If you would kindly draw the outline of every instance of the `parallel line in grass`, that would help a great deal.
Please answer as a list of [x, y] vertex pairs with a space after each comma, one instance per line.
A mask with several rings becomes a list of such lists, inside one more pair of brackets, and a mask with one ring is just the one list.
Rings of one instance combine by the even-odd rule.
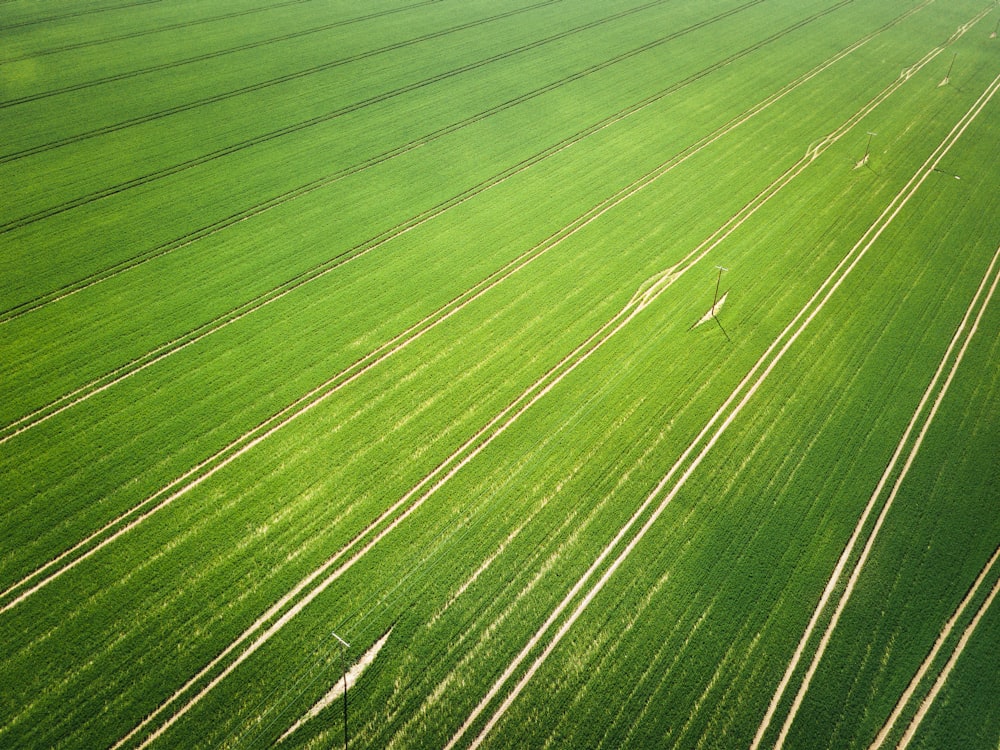
[[[222, 467], [215, 462], [223, 460], [227, 463], [235, 458], [231, 453], [287, 417], [289, 421], [313, 406], [311, 399], [328, 397], [330, 388], [338, 389], [346, 384], [345, 379], [352, 380], [410, 342], [448, 316], [455, 305], [464, 306], [469, 295], [478, 294], [484, 286], [492, 286], [531, 260], [540, 248], [551, 249], [546, 244], [558, 239], [567, 232], [575, 232], [578, 224], [589, 219], [590, 214], [602, 207], [602, 203], [576, 219], [541, 243], [512, 261], [423, 319], [358, 360], [350, 366], [255, 427], [186, 473], [18, 581], [0, 594], [0, 601], [11, 599], [0, 606], [0, 613], [8, 610], [127, 530], [190, 488], [179, 491], [129, 524], [129, 519], [185, 481], [207, 469], [212, 473]], [[859, 47], [872, 36], [867, 36], [796, 79], [725, 125], [682, 151], [616, 195], [623, 194], [646, 179], [660, 176], [702, 150], [767, 108]], [[642, 286], [630, 303], [641, 303], [657, 292], [659, 280], [655, 278]], [[693, 252], [698, 252], [709, 242], [718, 242], [736, 228], [732, 225], [739, 213]], [[29, 584], [65, 560], [69, 561], [38, 584]], [[202, 481], [208, 476], [202, 476], [195, 483]]]
[[[554, 551], [535, 547], [519, 564], [521, 571], [538, 567], [527, 582], [508, 580], [504, 586], [505, 591], [516, 591], [511, 600], [501, 605], [499, 614], [491, 614], [492, 607], [479, 608], [461, 634], [447, 640], [443, 648], [436, 648], [430, 659], [436, 663], [453, 657], [458, 650], [465, 649], [456, 669], [469, 662], [488, 642], [481, 637], [467, 649], [464, 644], [482, 623], [493, 623], [493, 627], [509, 618], [516, 610], [519, 602], [531, 593], [542, 580], [543, 574], [561, 556], [563, 547], [568, 544], [595, 520], [606, 503], [607, 497], [589, 509], [581, 521], [576, 522], [577, 512], [575, 508], [560, 516], [559, 522], [547, 536], [564, 539]], [[472, 513], [464, 514], [461, 524], [451, 525], [439, 534], [428, 548], [423, 560], [408, 569], [407, 573], [380, 594], [377, 603], [365, 610], [358, 609], [343, 619], [338, 627], [347, 629], [348, 636], [386, 604], [386, 600], [418, 573], [426, 576], [436, 563], [434, 558], [441, 560], [455, 541], [467, 538], [472, 529], [471, 521], [488, 514], [500, 496], [491, 492], [492, 499], [484, 503], [477, 503]], [[423, 626], [429, 629], [498, 558], [506, 547], [560, 491], [556, 488], [545, 494], [515, 530], [451, 596], [444, 606], [436, 611]], [[516, 475], [537, 455], [545, 450], [564, 428], [579, 421], [590, 405], [593, 395], [576, 407], [562, 422], [562, 426], [535, 443], [526, 454], [521, 455], [508, 479]], [[614, 428], [577, 457], [570, 469], [563, 472], [559, 484], [571, 481], [590, 463], [606, 444]], [[428, 698], [384, 746], [389, 750], [397, 744], [396, 739], [436, 700]], [[394, 724], [405, 708], [405, 700], [388, 708], [382, 722], [386, 726]], [[421, 675], [412, 674], [407, 681], [397, 684], [396, 694], [413, 692]], [[638, 460], [626, 474], [647, 459], [661, 440], [654, 440], [647, 446]], [[264, 736], [269, 728], [278, 722], [286, 709], [282, 707], [261, 729], [257, 736]], [[614, 425], [619, 425], [628, 419], [645, 399], [640, 398], [633, 407], [617, 417]], [[575, 523], [576, 527], [566, 537], [563, 533]], [[432, 692], [439, 695], [443, 688], [440, 683]], [[264, 716], [278, 706], [273, 705], [264, 710]], [[497, 603], [500, 597], [493, 597], [490, 602]], [[606, 381], [599, 391], [610, 386]], [[263, 700], [257, 708], [268, 705]], [[299, 690], [293, 701], [302, 696]], [[280, 697], [285, 698], [289, 690]]]
[[921, 704], [897, 747], [897, 750], [905, 750], [909, 745], [928, 711], [933, 704], [971, 637], [978, 626], [981, 619], [991, 605], [1000, 590], [1000, 579], [998, 579], [988, 596], [963, 634], [945, 666], [934, 683], [930, 691]]
[[[807, 642], [810, 638], [827, 603], [835, 588], [836, 584], [854, 551], [855, 546], [881, 492], [896, 464], [914, 427], [924, 405], [929, 397], [931, 390], [946, 362], [947, 357], [954, 345], [955, 339], [953, 339], [946, 355], [911, 420], [903, 437], [899, 443], [890, 463], [871, 498], [838, 562], [809, 623], [791, 659], [784, 675], [776, 690], [755, 737], [751, 750], [756, 750], [760, 745], [786, 688], [805, 650]], [[936, 158], [934, 165], [946, 152], [938, 154], [947, 139], [935, 151], [925, 164]], [[991, 97], [996, 89], [992, 83], [987, 92]], [[953, 130], [949, 137], [963, 124], [969, 113]], [[860, 564], [856, 564], [855, 571], [860, 571]], [[894, 487], [892, 497], [894, 497], [896, 489]], [[921, 183], [926, 174], [919, 179]], [[873, 535], [869, 541], [874, 540]], [[982, 96], [977, 104], [982, 101]]]
[[75, 11], [70, 13], [45, 17], [9, 24], [4, 24], [0, 30], [5, 31], [36, 25], [42, 24], [99, 13], [118, 10], [123, 10], [139, 6], [162, 2], [162, 0], [134, 0], [133, 2], [117, 5], [106, 6]]
[[[875, 508], [881, 503], [879, 513], [853, 566], [832, 616], [824, 632], [780, 730], [773, 750], [781, 750], [840, 618], [855, 588], [887, 515], [918, 452], [971, 340], [1000, 280], [1000, 270], [994, 277], [992, 285], [972, 326], [968, 324], [1000, 256], [998, 248], [985, 274], [931, 381], [928, 385], [892, 457], [862, 514], [832, 574], [769, 706], [768, 711], [757, 732], [752, 748], [758, 747], [812, 635], [817, 623], [841, 581], [849, 560], [858, 554], [858, 544]], [[974, 106], [975, 114], [959, 123], [949, 136], [953, 142], [939, 154], [932, 156], [934, 167], [1000, 88], [1000, 76], [998, 76]], [[883, 500], [883, 492], [897, 469], [899, 461], [918, 426], [919, 431], [888, 495]], [[941, 377], [955, 348], [961, 340], [962, 344], [945, 381], [941, 384], [929, 412], [923, 411], [939, 386]], [[920, 182], [931, 173], [928, 168]]]
[[[620, 54], [436, 130], [351, 166], [323, 176], [162, 244], [0, 312], [0, 325], [95, 285], [234, 225], [372, 167], [381, 164], [508, 109], [595, 73], [646, 51], [644, 46]], [[592, 128], [633, 113], [676, 91], [678, 87], [697, 79], [692, 78], [671, 86], [594, 124]], [[764, 0], [756, 0], [671, 34], [669, 41], [737, 13]], [[760, 47], [762, 42], [695, 74], [700, 77]], [[584, 137], [589, 129], [585, 129], [568, 138]], [[308, 273], [324, 264], [319, 264], [303, 273]]]
[[[639, 111], [813, 20], [816, 16], [785, 29], [710, 66], [586, 128], [426, 211], [305, 271], [269, 290], [129, 362], [65, 394], [0, 428], [0, 444], [57, 415], [236, 321], [282, 297], [301, 286], [362, 255], [419, 224], [424, 223], [491, 187]], [[527, 94], [443, 129], [351, 169], [352, 174], [374, 164], [382, 163], [428, 142], [555, 87], [593, 72], [587, 69], [550, 86]], [[815, 70], [825, 69], [869, 41], [875, 36], [933, 1], [926, 1], [840, 52]], [[193, 239], [149, 257], [45, 302], [49, 304], [147, 261], [221, 230], [219, 226]], [[228, 222], [223, 226], [229, 226], [324, 186], [315, 184], [249, 215]], [[24, 310], [5, 319], [0, 315], [0, 324], [31, 312]], [[327, 184], [346, 175], [342, 174], [323, 183]], [[604, 66], [613, 64], [613, 60], [600, 64]]]
[[[957, 135], [943, 151], [940, 146], [853, 248], [845, 256], [810, 299], [771, 345], [668, 472], [593, 563], [508, 666], [446, 745], [449, 750], [461, 740], [528, 657], [540, 644], [548, 631], [583, 590], [591, 578], [682, 468], [690, 455], [697, 449], [716, 422], [725, 417], [694, 459], [686, 467], [656, 508], [561, 625], [541, 652], [492, 714], [469, 747], [479, 747], [537, 671], [618, 568], [625, 561], [728, 427], [733, 422], [796, 340], [816, 316], [928, 175], [957, 139]], [[966, 125], [978, 115], [985, 102], [981, 99], [963, 119]], [[987, 91], [992, 98], [999, 76]], [[753, 384], [748, 384], [762, 367], [762, 371]], [[739, 403], [729, 410], [738, 397]], [[945, 142], [955, 134], [954, 129]]]
[[0, 109], [7, 108], [93, 87], [179, 67], [265, 46], [295, 39], [345, 26], [407, 11], [439, 2], [441, 0], [423, 0], [414, 4], [397, 7], [353, 17], [271, 37], [181, 59], [145, 67], [19, 97], [0, 102]]
[[[976, 579], [959, 605], [944, 626], [929, 653], [919, 667], [888, 718], [871, 744], [868, 750], [879, 750], [885, 743], [900, 717], [909, 704], [920, 683], [924, 678], [957, 623], [963, 616], [965, 611], [978, 595], [990, 571], [1000, 557], [1000, 546], [998, 546], [992, 556], [981, 570]], [[979, 612], [985, 611], [1000, 584], [998, 579], [990, 596], [981, 607]], [[943, 683], [942, 674], [947, 680], [948, 665], [953, 660], [950, 659], [938, 674], [938, 679]], [[916, 713], [908, 726], [914, 729], [920, 724]], [[959, 643], [951, 655], [960, 654], [964, 645]], [[969, 627], [974, 630], [978, 620], [974, 617]], [[925, 698], [930, 698], [928, 706], [933, 702], [930, 690]], [[906, 747], [902, 741], [898, 747]], [[908, 728], [907, 733], [912, 735]], [[968, 628], [967, 633], [972, 634]]]
[[230, 19], [293, 5], [312, 2], [316, 0], [285, 0], [281, 2], [184, 22], [180, 22], [145, 30], [125, 33], [100, 39], [74, 43], [0, 60], [0, 65], [68, 51], [111, 43], [163, 32], [184, 29], [197, 25]]
[[[670, 0], [653, 0], [649, 3], [520, 46], [385, 92], [337, 108], [328, 112], [236, 142], [194, 158], [152, 171], [140, 176], [0, 224], [0, 235], [115, 194], [156, 181], [218, 159], [283, 137], [413, 92], [497, 62], [503, 61], [587, 30], [595, 28]], [[219, 95], [156, 113], [35, 148], [0, 156], [0, 164], [9, 162], [98, 135], [102, 135], [134, 125], [158, 119], [223, 99], [227, 95]], [[557, 0], [544, 0], [538, 6], [561, 1]], [[233, 95], [247, 92], [238, 90]]]
[[[11, 599], [0, 608], [0, 613], [8, 610], [168, 503], [208, 477], [204, 475], [136, 519], [128, 520], [178, 485], [205, 470], [213, 473], [245, 450], [244, 445], [263, 431], [274, 432], [271, 428], [285, 418], [289, 421], [313, 406], [312, 398], [322, 399], [352, 380], [413, 340], [408, 337], [421, 335], [439, 322], [439, 316], [450, 316], [453, 305], [464, 305], [467, 297], [513, 268], [507, 275], [533, 259], [532, 253], [569, 230], [575, 232], [574, 226], [588, 217], [589, 212], [493, 274], [477, 285], [367, 355], [271, 417], [157, 492], [17, 582], [0, 594], [0, 600]], [[684, 150], [642, 179], [655, 175], [659, 169], [671, 169], [692, 156], [768, 107], [860, 46], [862, 42], [857, 42], [795, 80], [700, 141]], [[663, 279], [654, 279], [641, 287], [629, 304], [647, 304], [662, 290], [658, 285]], [[710, 250], [736, 228], [741, 212], [692, 252], [697, 253], [707, 246]], [[65, 560], [69, 561], [40, 582], [29, 587], [31, 582]], [[745, 208], [755, 211], [762, 194]], [[668, 268], [667, 277], [674, 270]]]
[[[19, 581], [0, 594], [0, 600], [8, 599], [12, 594], [24, 588], [50, 568], [114, 530], [115, 538], [123, 531], [114, 529], [194, 475], [198, 484], [245, 450], [245, 444], [254, 442], [262, 432], [266, 435], [312, 408], [317, 403], [407, 345], [482, 294], [493, 287], [590, 222], [594, 212], [607, 210], [604, 206], [659, 173], [667, 171], [703, 149], [791, 91], [791, 85], [766, 100], [766, 104], [758, 105], [663, 163], [657, 168], [588, 211], [399, 334], [357, 360], [351, 365], [267, 419], [219, 451], [103, 527]], [[108, 542], [105, 538], [95, 547], [75, 558], [43, 581], [20, 593], [0, 608], [2, 614]], [[383, 237], [366, 249], [373, 249], [437, 215], [433, 214], [387, 237]], [[531, 163], [520, 165], [504, 179], [530, 167]], [[176, 493], [153, 509], [159, 509], [180, 495]], [[571, 147], [576, 141], [563, 144], [560, 150]], [[196, 485], [192, 484], [183, 488], [184, 493]], [[198, 475], [205, 469], [210, 469], [210, 474]], [[141, 516], [139, 520], [151, 515], [151, 511]], [[640, 292], [648, 293], [648, 284]], [[474, 196], [469, 194], [462, 202]]]
[[[688, 716], [676, 740], [672, 739], [678, 726], [673, 725], [664, 737], [664, 745], [685, 746], [685, 736], [692, 731], [700, 732], [694, 750], [700, 750], [711, 737], [715, 742], [726, 736], [734, 712], [730, 710], [730, 720], [725, 723], [717, 710], [698, 730], [699, 709], [721, 682], [726, 688], [713, 701], [713, 706], [734, 706], [742, 701], [742, 696], [731, 697], [741, 682], [722, 676], [724, 668], [728, 668], [730, 675], [746, 669], [760, 643], [763, 632], [775, 619], [788, 597], [788, 589], [780, 589], [775, 600], [769, 604], [767, 616], [749, 641], [750, 645], [745, 645], [755, 626], [753, 618], [744, 618], [738, 633], [730, 638], [731, 645], [699, 697], [687, 712]], [[790, 477], [798, 473], [808, 454], [814, 447], [819, 434], [812, 434], [795, 452], [788, 452], [772, 469], [769, 479], [758, 494], [773, 495], [787, 489]], [[716, 494], [726, 496], [739, 482], [738, 478], [755, 460], [761, 449], [770, 443], [771, 437], [779, 428], [778, 423], [774, 421], [755, 435], [752, 446], [740, 455], [740, 460]], [[670, 669], [660, 671], [660, 683], [643, 694], [652, 696], [665, 689], [674, 677]], [[839, 392], [857, 379], [859, 372], [855, 372], [839, 380], [835, 388]], [[632, 717], [628, 735], [639, 729], [642, 721], [641, 717]], [[752, 683], [760, 669], [759, 665], [750, 669], [749, 679]], [[744, 544], [750, 544], [759, 535], [755, 532]], [[728, 664], [737, 654], [739, 658], [733, 665]], [[841, 404], [842, 398], [837, 398], [834, 404]], [[739, 653], [735, 651], [737, 644], [741, 644]]]
[[[228, 656], [256, 633], [268, 628], [138, 746], [145, 747], [157, 738], [275, 634], [306, 606], [369, 551], [528, 409], [642, 310], [650, 304], [683, 273], [704, 257], [767, 201], [754, 200], [678, 263], [644, 283], [620, 312], [550, 370], [391, 507], [372, 522], [353, 540], [305, 578], [275, 604], [249, 628], [114, 746], [118, 748], [128, 743], [161, 713], [205, 679]], [[698, 150], [721, 137], [826, 68], [825, 64], [797, 80], [795, 86], [789, 85], [706, 139]], [[282, 610], [368, 535], [377, 532], [352, 558], [330, 574], [282, 614]], [[589, 223], [659, 177], [651, 172], [645, 185], [634, 183], [628, 196], [622, 190], [584, 223]], [[404, 503], [433, 481], [432, 485], [420, 498], [404, 508]], [[810, 150], [809, 163], [819, 154]]]
[[[458, 671], [468, 665], [489, 644], [482, 631], [498, 627], [516, 613], [519, 603], [537, 589], [543, 578], [543, 572], [557, 561], [563, 549], [574, 541], [576, 536], [595, 521], [607, 500], [603, 499], [587, 510], [582, 520], [577, 521], [577, 509], [573, 509], [560, 517], [557, 525], [550, 530], [549, 538], [563, 538], [554, 551], [537, 546], [521, 561], [520, 571], [528, 571], [537, 566], [536, 571], [525, 581], [515, 579], [504, 586], [507, 602], [497, 596], [491, 597], [490, 606], [480, 607], [458, 636], [447, 640], [443, 646], [436, 649], [432, 659], [436, 664], [446, 659], [453, 660], [458, 652], [463, 651], [451, 672], [430, 691], [424, 690], [425, 700], [382, 745], [391, 750], [399, 744], [398, 739], [443, 697], [445, 689]], [[446, 555], [448, 547], [457, 534], [450, 530], [437, 538], [424, 560]], [[605, 440], [598, 440], [574, 465], [566, 476], [573, 477], [593, 458]], [[470, 585], [474, 579], [468, 579], [454, 594], [443, 610], [439, 610], [425, 625], [429, 629], [446, 609], [465, 592], [466, 585]], [[399, 685], [396, 694], [412, 693], [425, 673], [414, 673], [406, 682]], [[483, 516], [488, 506], [477, 505], [473, 513], [464, 515], [465, 536], [470, 532], [472, 519]], [[401, 716], [406, 704], [405, 699], [391, 709], [384, 722], [388, 727]], [[480, 576], [502, 552], [505, 543], [487, 558], [474, 575]], [[351, 627], [355, 628], [375, 611], [377, 605], [361, 615], [350, 615], [344, 622], [353, 621]], [[533, 518], [546, 507], [557, 493], [546, 494], [528, 517]], [[533, 447], [528, 456], [547, 445], [552, 436], [548, 435]], [[434, 563], [422, 562], [410, 570], [430, 567]], [[579, 407], [563, 424], [574, 420], [580, 412]], [[272, 725], [280, 718], [280, 713], [271, 720]], [[527, 524], [518, 527], [518, 534]], [[472, 644], [466, 643], [477, 636]], [[400, 585], [394, 583], [393, 591]], [[520, 465], [527, 459], [522, 457]]]
[[[530, 5], [432, 32], [378, 48], [368, 50], [289, 73], [176, 105], [18, 151], [0, 155], [0, 165], [69, 145], [74, 144], [143, 124], [299, 79], [420, 43], [470, 29], [563, 1], [559, 0], [542, 0]], [[379, 95], [275, 131], [285, 134], [320, 123], [421, 87], [415, 84]], [[625, 15], [669, 0], [654, 0], [646, 6], [626, 11]], [[245, 148], [258, 142], [258, 136], [237, 144]], [[460, 73], [487, 63], [480, 63], [460, 69]], [[0, 229], [8, 232], [7, 225], [0, 225]], [[454, 70], [443, 77], [456, 74]], [[567, 36], [577, 30], [565, 32]]]

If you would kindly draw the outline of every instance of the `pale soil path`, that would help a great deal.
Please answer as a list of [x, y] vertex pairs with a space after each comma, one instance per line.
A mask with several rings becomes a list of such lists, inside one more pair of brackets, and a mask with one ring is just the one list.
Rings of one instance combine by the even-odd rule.
[[[906, 460], [889, 493], [849, 578], [832, 617], [823, 635], [786, 718], [774, 748], [781, 749], [827, 646], [855, 587], [890, 508], [916, 456], [972, 338], [1000, 280], [1000, 270], [994, 273], [1000, 253], [998, 248], [965, 314], [893, 455], [867, 505], [823, 593], [822, 597], [798, 646], [759, 730], [752, 748], [757, 746], [799, 660], [821, 614], [838, 583], [849, 558], [856, 550], [856, 545], [868, 520], [894, 471], [906, 445], [921, 419], [922, 412], [932, 396], [954, 348], [960, 340], [964, 340], [951, 368], [922, 424]], [[971, 123], [1000, 87], [999, 75], [974, 107], [975, 115], [965, 121], [958, 135]], [[991, 274], [993, 281], [971, 328], [966, 328]]]
[[702, 317], [692, 328], [696, 328], [703, 324], [712, 320], [723, 305], [728, 295], [728, 291], [720, 297], [711, 309], [702, 316]]
[[979, 623], [982, 617], [991, 605], [1000, 590], [1000, 579], [997, 580], [988, 596], [963, 634], [953, 653], [928, 694], [920, 706], [898, 745], [896, 750], [905, 750], [913, 738], [920, 725], [946, 681]]
[[[1000, 79], [999, 75], [979, 99], [869, 229], [765, 353], [681, 457], [556, 608], [501, 675], [448, 743], [445, 750], [449, 750], [459, 742], [533, 650], [537, 647], [549, 629], [577, 596], [592, 576], [673, 477], [710, 429], [734, 401], [759, 368], [764, 367], [763, 372], [744, 394], [697, 456], [685, 470], [645, 523], [557, 631], [553, 638], [492, 715], [470, 746], [474, 748], [479, 746], [573, 624], [638, 543], [770, 373], [794, 342], [819, 312], [855, 266], [912, 197], [939, 161], [943, 158], [997, 90]], [[771, 354], [802, 316], [808, 315], [787, 339], [779, 352], [767, 362]], [[819, 303], [813, 306], [814, 302], [828, 285], [828, 290]]]
[[[352, 542], [298, 584], [239, 637], [117, 743], [115, 749], [128, 743], [160, 715], [203, 680], [241, 645], [260, 633], [228, 666], [174, 713], [138, 747], [147, 747], [268, 640], [319, 594], [412, 513], [486, 445], [474, 447], [483, 434], [495, 426], [494, 437], [557, 383], [548, 381], [554, 376], [561, 380], [568, 371], [557, 374], [567, 362], [574, 361], [573, 369], [656, 298], [685, 271], [700, 260], [734, 231], [849, 128], [845, 125], [839, 133], [812, 147], [798, 165], [782, 176], [675, 266], [653, 277], [642, 285], [623, 310], [525, 392], [520, 399], [499, 415], [395, 504], [376, 519]], [[557, 242], [569, 236], [668, 171], [724, 136], [878, 35], [873, 32], [797, 79], [670, 161], [612, 198], [557, 236]], [[435, 479], [436, 483], [377, 534], [354, 556], [330, 574], [270, 627], [264, 628], [287, 606], [351, 550]], [[497, 427], [498, 423], [524, 400], [530, 401], [506, 423]], [[867, 112], [883, 100], [884, 96], [875, 98], [863, 111]]]
[[[980, 572], [977, 578], [939, 635], [931, 650], [920, 666], [889, 717], [870, 746], [868, 750], [877, 750], [882, 747], [929, 669], [958, 621], [962, 616], [965, 610], [977, 595], [989, 572], [1000, 557], [1000, 547], [998, 547], [992, 556]], [[996, 586], [992, 593], [996, 594]]]
[[392, 633], [391, 629], [383, 635], [346, 673], [346, 688], [343, 680], [338, 679], [330, 691], [325, 695], [304, 715], [298, 720], [276, 741], [280, 744], [308, 721], [315, 718], [324, 710], [330, 706], [354, 686], [368, 667], [372, 664]]
[[[854, 534], [836, 568], [807, 627], [779, 684], [759, 727], [750, 750], [758, 750], [782, 696], [803, 653], [807, 642], [813, 631], [840, 574], [846, 564], [849, 551], [854, 545], [856, 536], [860, 533], [863, 522], [859, 522]], [[942, 47], [937, 48], [935, 55], [943, 51], [945, 47], [956, 41], [984, 17], [988, 14], [990, 8], [986, 8], [957, 30]], [[903, 70], [902, 78], [907, 79], [916, 71], [912, 69]], [[921, 67], [931, 60], [926, 58], [920, 63]], [[901, 445], [897, 449], [897, 455], [902, 449]], [[870, 509], [866, 509], [865, 519]], [[880, 484], [884, 484], [886, 476]]]

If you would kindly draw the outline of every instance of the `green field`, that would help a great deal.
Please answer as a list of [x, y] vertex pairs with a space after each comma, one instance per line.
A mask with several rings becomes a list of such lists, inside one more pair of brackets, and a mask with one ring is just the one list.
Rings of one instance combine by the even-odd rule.
[[0, 0], [0, 748], [330, 748], [343, 744], [345, 679], [351, 748], [996, 748], [1000, 736], [1000, 301], [1000, 5], [990, 0], [337, 0]]

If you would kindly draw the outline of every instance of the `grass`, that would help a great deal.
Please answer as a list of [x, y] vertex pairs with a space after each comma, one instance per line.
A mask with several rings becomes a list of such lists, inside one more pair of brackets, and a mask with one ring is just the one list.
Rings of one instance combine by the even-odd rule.
[[[10, 68], [2, 83], [6, 204], [0, 243], [4, 399], [0, 451], [1, 597], [2, 744], [32, 747], [138, 746], [158, 728], [157, 746], [267, 746], [329, 690], [340, 666], [332, 629], [351, 641], [353, 660], [392, 627], [385, 649], [350, 694], [353, 745], [372, 747], [444, 746], [476, 710], [464, 747], [496, 716], [486, 746], [748, 746], [834, 566], [997, 248], [996, 101], [991, 101], [946, 157], [921, 186], [657, 516], [644, 502], [758, 360], [994, 78], [990, 12], [807, 164], [802, 156], [988, 5], [852, 2], [380, 3], [372, 7], [179, 3], [37, 9], [16, 0], [0, 6]], [[993, 464], [996, 316], [990, 307], [893, 507], [788, 734], [787, 747], [867, 747], [997, 542]], [[915, 746], [993, 746], [997, 716], [972, 687], [988, 676], [991, 609], [917, 735]], [[642, 310], [628, 302], [794, 168], [794, 178]], [[318, 748], [339, 740], [340, 713], [330, 708], [281, 745]], [[717, 328], [688, 329], [709, 307], [717, 263], [726, 267], [725, 339]], [[750, 108], [863, 38], [864, 43], [758, 112]], [[614, 537], [633, 518], [652, 525], [632, 551]], [[805, 667], [801, 666], [765, 738], [773, 744]], [[98, 536], [48, 568], [57, 578], [24, 578], [96, 531]], [[537, 659], [537, 670], [507, 708], [500, 703]], [[851, 169], [873, 130], [871, 169]], [[612, 320], [628, 320], [610, 336], [577, 348]], [[273, 633], [266, 629], [306, 598], [310, 602]], [[518, 258], [531, 261], [508, 276], [492, 275]], [[476, 708], [511, 664], [496, 698]], [[109, 535], [147, 511], [155, 511], [117, 538]], [[952, 85], [936, 87], [956, 52]], [[603, 573], [595, 598], [570, 619]]]

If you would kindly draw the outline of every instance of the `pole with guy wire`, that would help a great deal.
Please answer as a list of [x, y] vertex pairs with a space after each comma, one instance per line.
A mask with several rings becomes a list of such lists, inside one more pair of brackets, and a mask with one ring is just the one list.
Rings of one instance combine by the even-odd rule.
[[716, 267], [719, 271], [717, 278], [717, 282], [711, 310], [711, 316], [715, 321], [725, 336], [727, 340], [731, 342], [731, 340], [715, 313], [718, 299], [718, 293], [721, 280], [721, 276], [724, 271], [728, 271], [729, 269], [717, 265]]
[[950, 83], [950, 78], [954, 63], [957, 57], [957, 52], [953, 54], [953, 58], [949, 66], [948, 71], [944, 79], [940, 85], [944, 85]]
[[346, 653], [351, 645], [334, 632], [332, 632], [333, 637], [342, 645], [341, 655], [343, 682], [343, 716], [344, 738], [344, 748], [347, 750], [349, 745], [348, 722], [347, 689], [348, 689], [346, 667]]
[[854, 168], [857, 169], [863, 167], [865, 167], [874, 172], [869, 162], [870, 156], [870, 149], [873, 138], [878, 134], [872, 131], [867, 131], [868, 137], [864, 154], [861, 160], [856, 163]]
[[722, 272], [730, 270], [718, 265], [715, 267], [720, 270], [717, 278], [717, 282], [714, 295], [712, 309], [712, 316], [715, 317], [715, 311], [718, 298], [718, 293], [721, 280], [721, 276]]

